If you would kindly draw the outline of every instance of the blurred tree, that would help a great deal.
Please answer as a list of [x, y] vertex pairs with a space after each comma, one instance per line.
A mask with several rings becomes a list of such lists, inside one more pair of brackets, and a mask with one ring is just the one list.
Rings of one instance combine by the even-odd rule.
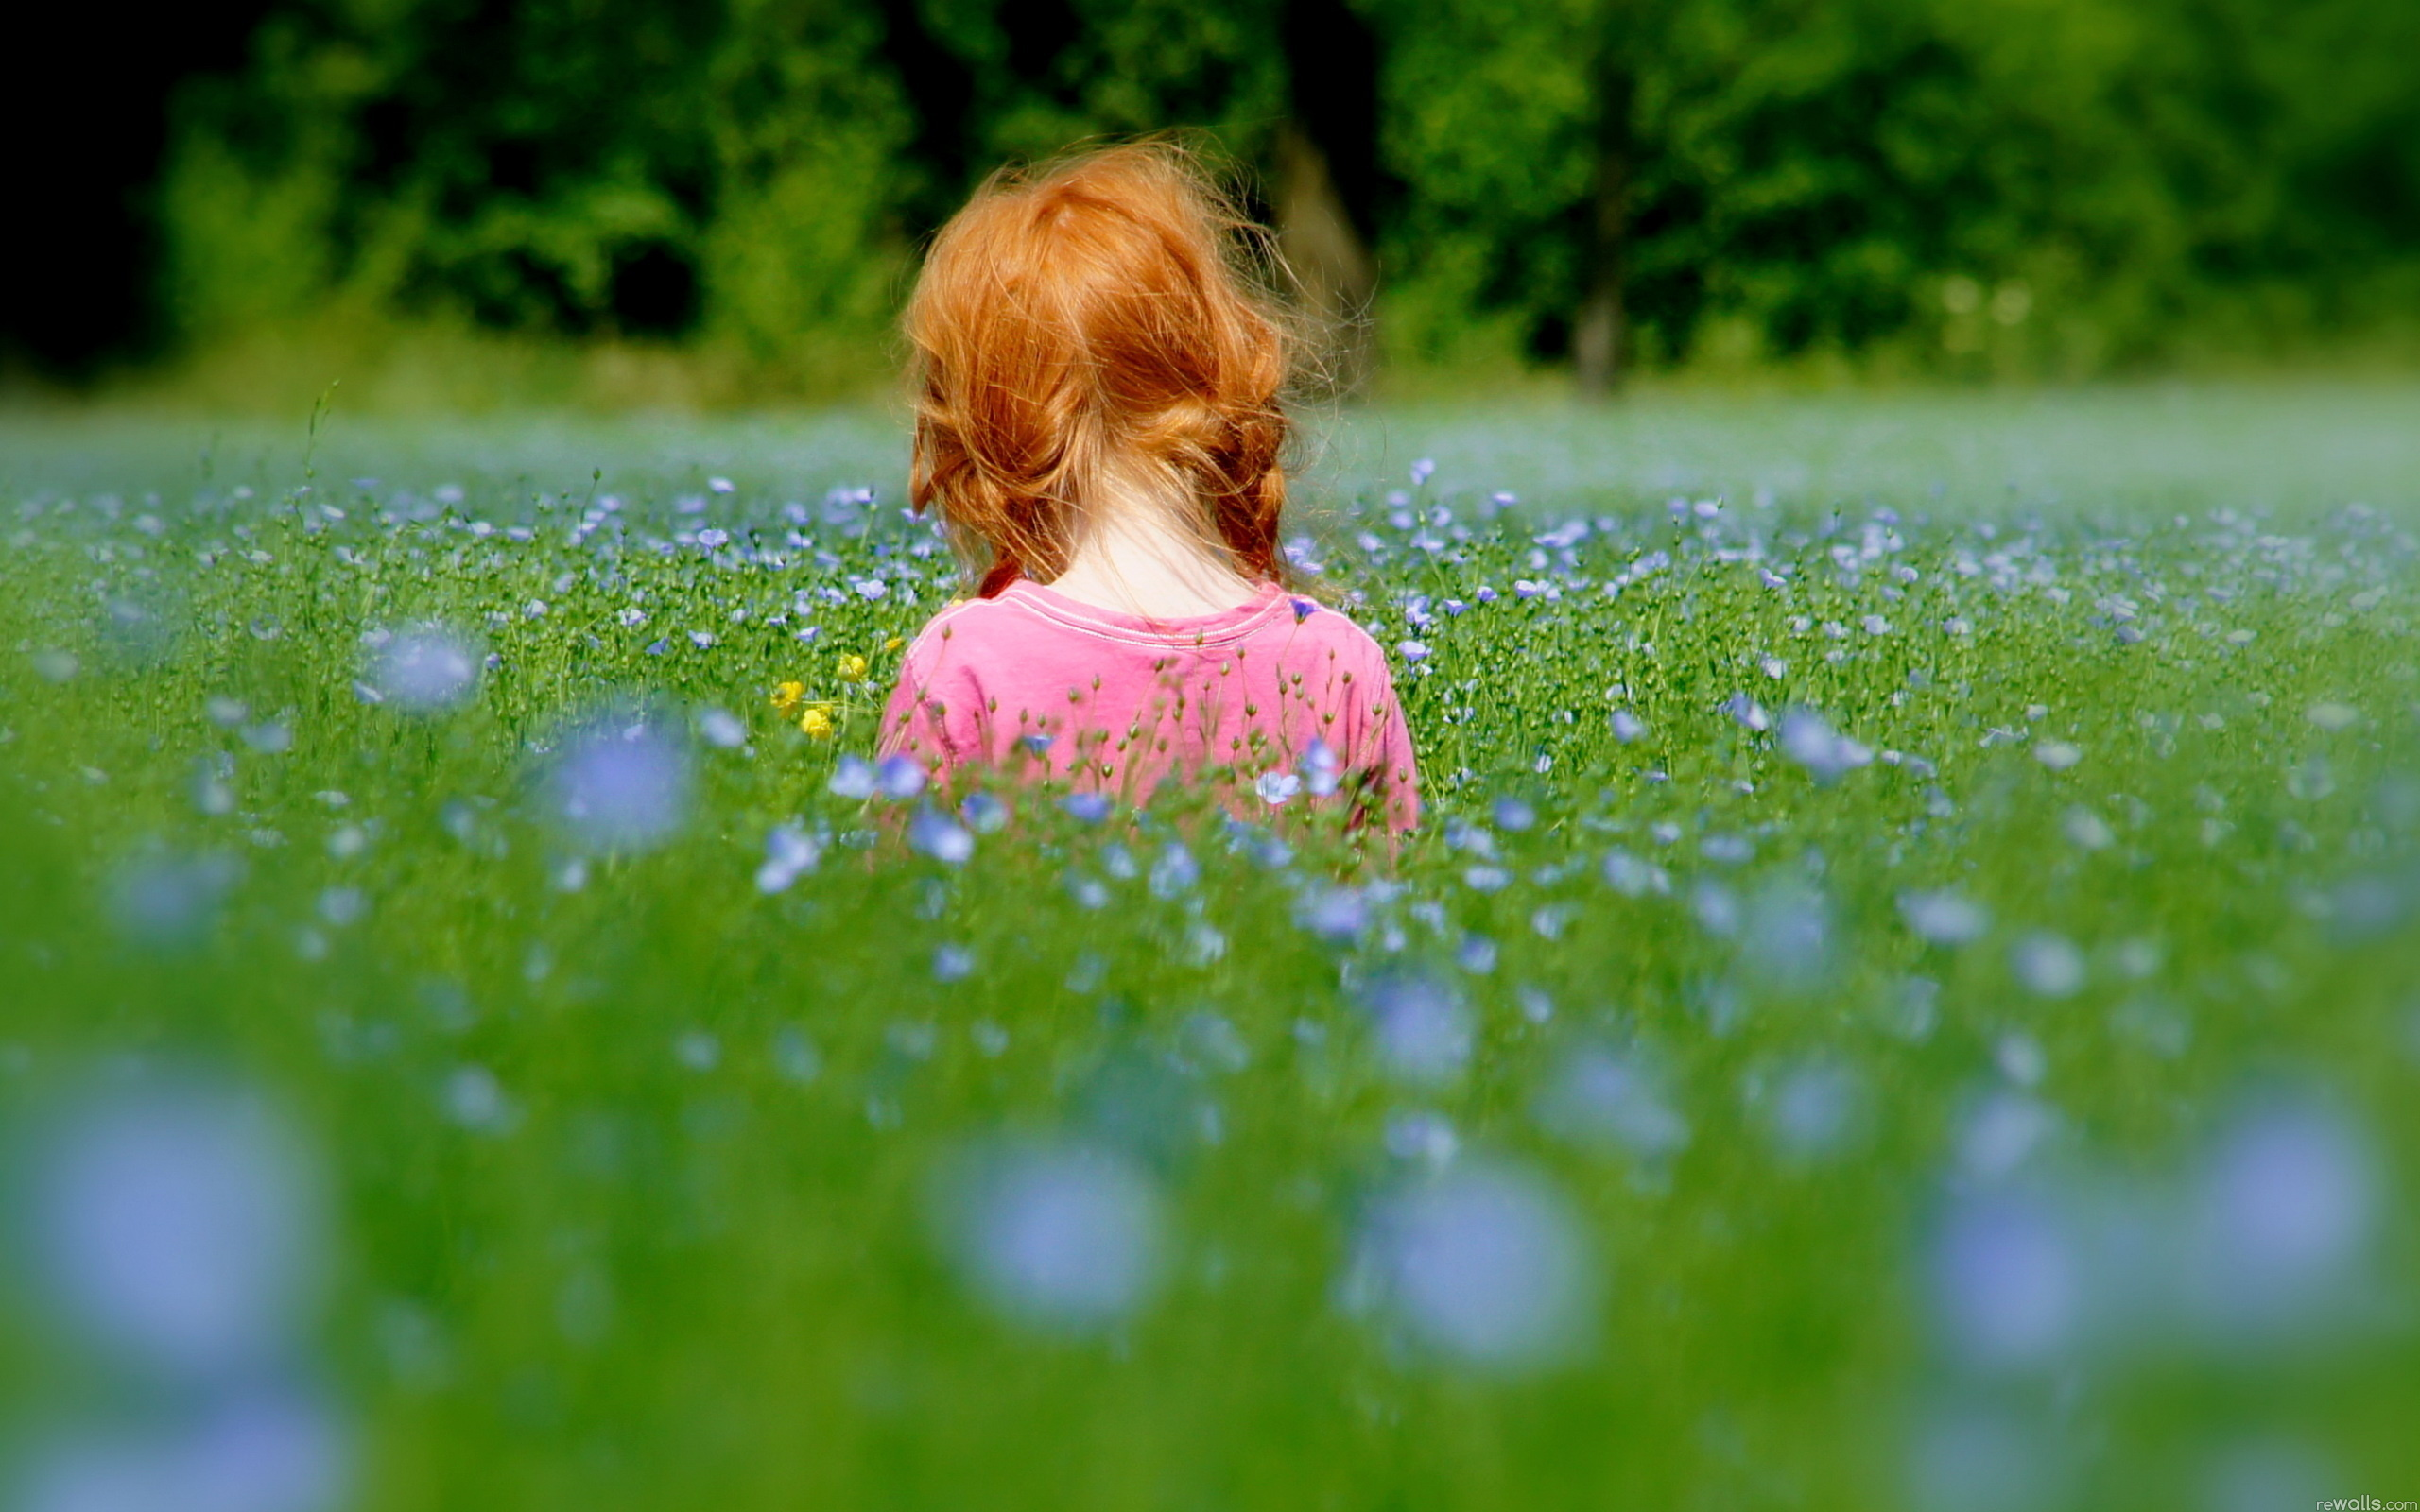
[[1042, 161], [1083, 141], [1188, 127], [1248, 163], [1258, 159], [1285, 111], [1277, 0], [1251, 0], [1214, 9], [1170, 0], [894, 0], [885, 6], [888, 60], [921, 86], [910, 94], [920, 122], [912, 136], [920, 158], [913, 227], [920, 235], [939, 225], [980, 178], [1004, 163]]
[[[565, 337], [687, 341], [738, 355], [762, 382], [805, 387], [855, 383], [889, 362], [882, 335], [916, 246], [1001, 161], [1043, 158], [1086, 139], [1184, 127], [1246, 169], [1350, 375], [1374, 327], [1386, 354], [1429, 364], [1567, 360], [1593, 391], [1637, 365], [1839, 356], [1949, 372], [2092, 372], [2207, 347], [2257, 349], [2420, 316], [2420, 7], [2349, 0], [1249, 0], [1222, 7], [1154, 0], [271, 0], [241, 70], [196, 77], [180, 94], [158, 209], [169, 241], [168, 308], [195, 342], [310, 318], [441, 319]], [[21, 350], [66, 350], [75, 319], [18, 300], [4, 338]]]
[[1640, 74], [1656, 43], [1654, 23], [1662, 18], [1652, 0], [1605, 0], [1596, 19], [1592, 73], [1593, 157], [1582, 233], [1579, 300], [1571, 340], [1577, 387], [1583, 397], [1601, 398], [1613, 389], [1626, 363], [1625, 282], [1632, 193], [1638, 147], [1634, 118]]
[[714, 54], [708, 116], [713, 156], [707, 215], [699, 243], [705, 311], [715, 335], [737, 345], [758, 367], [804, 387], [859, 387], [891, 368], [887, 334], [908, 258], [899, 221], [916, 180], [900, 173], [917, 129], [899, 77], [878, 63], [887, 37], [883, 17], [866, 7], [827, 0], [733, 0], [732, 22]]
[[706, 337], [732, 345], [763, 368], [803, 378], [877, 353], [901, 262], [892, 178], [913, 125], [895, 77], [880, 66], [881, 15], [849, 0], [749, 0], [671, 9], [640, 0], [301, 0], [283, 7], [261, 30], [245, 75], [203, 81], [183, 99], [185, 130], [167, 195], [179, 234], [178, 306], [188, 329], [203, 339], [334, 306], [569, 336]]
[[1451, 363], [1491, 352], [1573, 358], [1587, 387], [1610, 383], [1626, 344], [1665, 360], [1902, 350], [1918, 362], [2086, 371], [2174, 351], [2236, 307], [2299, 301], [2277, 323], [2308, 332], [2353, 318], [2320, 270], [2372, 289], [2411, 286], [2411, 170], [2418, 9], [2338, 0], [2294, 9], [2263, 0], [2068, 0], [2059, 5], [1936, 0], [1374, 0], [1387, 52], [1383, 140], [1407, 196], [1383, 233], [1393, 343], [1401, 354]]
[[[195, 93], [184, 167], [211, 190], [249, 204], [306, 200], [324, 248], [292, 259], [291, 279], [279, 278], [277, 248], [260, 249], [255, 288], [211, 290], [235, 274], [222, 266], [191, 293], [197, 321], [254, 318], [280, 304], [315, 298], [329, 278], [407, 311], [458, 313], [491, 327], [674, 334], [697, 317], [697, 235], [716, 185], [708, 87], [717, 19], [709, 9], [614, 0], [406, 0], [399, 6], [320, 0], [283, 7], [260, 34], [251, 73]], [[195, 204], [196, 255], [238, 257], [247, 227], [209, 223], [211, 209]], [[223, 312], [212, 301], [231, 295], [239, 302]]]

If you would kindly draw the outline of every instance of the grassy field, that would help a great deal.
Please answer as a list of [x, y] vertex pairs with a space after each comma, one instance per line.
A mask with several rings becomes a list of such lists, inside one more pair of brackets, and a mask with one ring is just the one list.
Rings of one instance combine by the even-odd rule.
[[2420, 1167], [2415, 391], [2315, 388], [1651, 403], [1605, 418], [1548, 408], [1359, 411], [1323, 425], [1297, 550], [1309, 584], [1392, 646], [1427, 782], [1428, 823], [1397, 852], [1359, 848], [1293, 802], [1238, 816], [1186, 801], [1102, 815], [1015, 788], [963, 806], [862, 766], [899, 645], [954, 590], [945, 552], [897, 508], [901, 438], [878, 413], [721, 421], [334, 422], [317, 438], [153, 417], [40, 416], [0, 425], [0, 1109], [6, 1109], [5, 1484], [26, 1507], [783, 1506], [2282, 1508], [2327, 1496], [2420, 1497], [2413, 1184]]

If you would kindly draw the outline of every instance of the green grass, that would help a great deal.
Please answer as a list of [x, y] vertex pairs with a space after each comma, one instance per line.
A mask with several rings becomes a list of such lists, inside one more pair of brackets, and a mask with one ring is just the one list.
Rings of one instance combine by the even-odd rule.
[[[925, 530], [896, 518], [899, 438], [876, 414], [694, 424], [334, 424], [302, 468], [303, 440], [135, 417], [9, 422], [0, 550], [0, 1101], [14, 1108], [16, 1267], [0, 1346], [28, 1467], [78, 1423], [167, 1435], [236, 1386], [108, 1348], [43, 1266], [41, 1182], [79, 1107], [164, 1107], [195, 1084], [260, 1093], [323, 1174], [330, 1280], [294, 1339], [246, 1365], [342, 1419], [358, 1505], [2028, 1507], [2404, 1492], [2412, 1482], [2417, 831], [2410, 390], [2310, 389], [1652, 403], [1626, 412], [1372, 410], [1333, 421], [1306, 508], [1327, 593], [1392, 645], [1417, 635], [1432, 655], [1397, 667], [1426, 777], [1429, 822], [1396, 853], [1360, 849], [1289, 810], [1247, 835], [1184, 803], [1088, 826], [1028, 792], [959, 868], [908, 850], [899, 805], [829, 792], [908, 637], [950, 590]], [[561, 767], [600, 710], [650, 726], [691, 780], [678, 833], [616, 854], [558, 822]], [[969, 1227], [1046, 1187], [1096, 1211], [1092, 1253], [1135, 1262], [1052, 1316], [985, 1287]], [[460, 708], [419, 715], [381, 701], [375, 630], [443, 624], [498, 659]], [[840, 739], [811, 742], [767, 702], [785, 678], [843, 705]], [[821, 862], [776, 893], [757, 885], [769, 830], [820, 837]], [[1426, 1006], [1448, 1020], [1426, 1074], [1401, 1040]], [[1441, 466], [1398, 507], [1383, 497], [1418, 455]], [[1962, 943], [1939, 919], [1943, 893], [1973, 905]], [[884, 490], [871, 512], [821, 496], [856, 483]], [[713, 709], [739, 717], [744, 746], [707, 739]], [[870, 690], [838, 681], [844, 654], [871, 657]], [[732, 545], [652, 544], [713, 525]]]

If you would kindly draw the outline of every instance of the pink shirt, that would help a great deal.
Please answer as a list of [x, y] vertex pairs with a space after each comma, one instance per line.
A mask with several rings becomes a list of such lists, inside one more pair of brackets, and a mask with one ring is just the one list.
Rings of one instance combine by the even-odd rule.
[[1401, 831], [1416, 824], [1419, 807], [1414, 752], [1381, 649], [1343, 614], [1269, 584], [1247, 605], [1209, 615], [1150, 620], [1084, 603], [1022, 579], [993, 598], [960, 601], [935, 616], [909, 648], [882, 721], [880, 751], [912, 755], [943, 780], [962, 765], [984, 765], [1139, 802], [1165, 780], [1190, 781], [1206, 770], [1225, 769], [1240, 781], [1226, 801], [1239, 813], [1268, 812], [1269, 802], [1351, 801], [1357, 815]]

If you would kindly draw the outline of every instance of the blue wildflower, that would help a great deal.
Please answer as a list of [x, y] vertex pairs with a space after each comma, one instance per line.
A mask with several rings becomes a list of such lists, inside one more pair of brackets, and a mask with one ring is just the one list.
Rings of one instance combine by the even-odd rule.
[[860, 800], [871, 798], [875, 791], [876, 782], [873, 765], [861, 757], [853, 754], [841, 757], [828, 782], [828, 790], [837, 796]]
[[920, 809], [909, 826], [908, 842], [916, 851], [951, 866], [963, 865], [971, 856], [976, 843], [973, 833], [943, 813], [928, 805]]
[[959, 806], [960, 817], [978, 833], [995, 833], [1005, 826], [1010, 816], [1009, 807], [1002, 799], [990, 793], [978, 792], [970, 795]]
[[927, 782], [927, 776], [923, 766], [913, 758], [902, 753], [895, 753], [883, 759], [875, 768], [875, 788], [883, 797], [895, 800], [913, 799], [923, 792]]

